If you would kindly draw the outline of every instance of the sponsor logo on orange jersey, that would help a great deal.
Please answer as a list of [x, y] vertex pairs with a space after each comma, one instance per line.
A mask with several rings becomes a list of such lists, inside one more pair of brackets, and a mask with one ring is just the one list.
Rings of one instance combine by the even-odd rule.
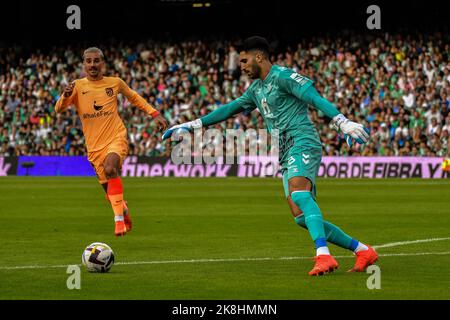
[[82, 118], [85, 119], [92, 119], [102, 117], [109, 116], [113, 114], [113, 111], [99, 111], [101, 112], [89, 113], [82, 114]]

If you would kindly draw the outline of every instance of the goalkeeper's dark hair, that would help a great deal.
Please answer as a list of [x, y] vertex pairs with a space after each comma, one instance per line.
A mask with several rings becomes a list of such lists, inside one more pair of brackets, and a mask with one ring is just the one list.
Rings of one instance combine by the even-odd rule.
[[268, 42], [265, 38], [258, 36], [253, 36], [246, 39], [241, 43], [240, 47], [240, 51], [260, 51], [267, 58], [269, 58], [270, 46]]

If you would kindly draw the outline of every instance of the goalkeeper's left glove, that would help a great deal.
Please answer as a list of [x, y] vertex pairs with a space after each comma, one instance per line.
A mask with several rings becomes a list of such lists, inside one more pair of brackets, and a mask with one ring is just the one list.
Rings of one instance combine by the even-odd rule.
[[171, 127], [163, 133], [162, 138], [162, 140], [165, 140], [171, 137], [174, 132], [179, 131], [189, 131], [189, 132], [195, 129], [200, 128], [202, 127], [202, 123], [201, 119], [196, 119], [196, 120], [184, 123], [177, 125]]
[[339, 114], [333, 118], [332, 122], [332, 126], [338, 131], [344, 132], [344, 137], [348, 145], [352, 147], [354, 139], [358, 144], [363, 144], [367, 142], [370, 137], [369, 133], [369, 129], [365, 128], [362, 124], [356, 123], [346, 118], [343, 114]]

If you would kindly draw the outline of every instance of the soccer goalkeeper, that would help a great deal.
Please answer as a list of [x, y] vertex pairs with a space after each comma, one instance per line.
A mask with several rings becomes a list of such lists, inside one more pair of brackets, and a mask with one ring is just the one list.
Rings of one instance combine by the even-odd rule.
[[254, 80], [241, 97], [196, 120], [171, 127], [163, 134], [163, 139], [169, 138], [175, 130], [184, 129], [191, 131], [198, 128], [210, 126], [225, 120], [234, 115], [247, 110], [250, 111], [258, 108], [269, 131], [278, 129], [280, 133], [280, 161], [285, 195], [297, 224], [307, 230], [315, 244], [316, 250], [315, 264], [309, 275], [322, 275], [338, 268], [338, 263], [330, 254], [327, 241], [354, 252], [356, 256], [356, 262], [350, 271], [361, 272], [376, 261], [378, 256], [374, 249], [351, 237], [330, 222], [324, 220], [320, 209], [316, 201], [316, 178], [322, 158], [322, 148], [319, 136], [307, 113], [308, 104], [319, 110], [332, 119], [332, 126], [345, 134], [347, 143], [351, 145], [356, 142], [360, 144], [366, 143], [369, 138], [368, 130], [362, 125], [349, 120], [337, 110], [335, 106], [319, 95], [310, 79], [297, 73], [290, 69], [274, 65], [269, 61], [269, 45], [265, 38], [252, 37], [245, 40], [240, 51], [240, 62], [241, 70]]

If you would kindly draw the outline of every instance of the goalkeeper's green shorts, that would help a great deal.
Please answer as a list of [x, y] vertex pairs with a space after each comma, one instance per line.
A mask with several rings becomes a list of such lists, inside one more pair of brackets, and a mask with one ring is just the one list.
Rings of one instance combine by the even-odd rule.
[[316, 196], [316, 178], [320, 167], [322, 156], [322, 147], [293, 146], [288, 152], [288, 154], [284, 161], [280, 163], [283, 180], [283, 185], [286, 198], [289, 196], [288, 180], [294, 177], [305, 177], [311, 181], [312, 185], [312, 195], [315, 200]]

